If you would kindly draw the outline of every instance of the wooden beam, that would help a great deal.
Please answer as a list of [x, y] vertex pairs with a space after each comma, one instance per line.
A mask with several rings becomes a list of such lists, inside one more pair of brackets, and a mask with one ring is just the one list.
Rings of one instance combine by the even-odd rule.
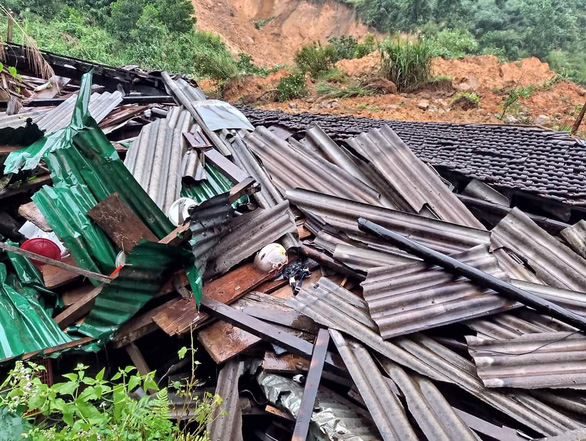
[[24, 250], [6, 243], [0, 242], [0, 249], [12, 252], [19, 255], [50, 265], [90, 278], [107, 284], [111, 283], [112, 278], [101, 274], [86, 270], [67, 264], [61, 261], [45, 257], [35, 253]]
[[151, 370], [148, 365], [142, 354], [138, 348], [134, 343], [131, 343], [127, 345], [126, 344], [125, 348], [133, 364], [137, 368], [139, 375], [144, 376], [151, 372]]
[[307, 375], [302, 400], [298, 411], [297, 418], [292, 438], [292, 441], [305, 441], [307, 437], [319, 386], [327, 354], [328, 345], [330, 337], [329, 333], [327, 329], [320, 329], [313, 349], [309, 372]]
[[100, 227], [117, 246], [126, 253], [130, 251], [143, 240], [157, 242], [158, 238], [153, 233], [121, 198], [118, 193], [113, 193], [88, 211], [88, 216], [97, 223]]
[[72, 305], [67, 308], [55, 317], [54, 320], [62, 330], [66, 328], [87, 314], [93, 308], [96, 298], [104, 287], [104, 285], [100, 285], [89, 292]]
[[214, 149], [209, 149], [204, 152], [204, 157], [205, 155], [207, 161], [211, 163], [221, 170], [233, 183], [238, 183], [243, 181], [250, 176], [244, 171], [238, 167], [224, 156], [218, 151]]
[[[53, 266], [49, 265], [46, 265], [41, 268], [41, 271], [46, 288], [50, 289], [54, 289], [65, 285], [81, 278], [82, 276], [76, 273]], [[71, 255], [62, 260], [62, 262], [74, 266], [75, 261]]]
[[[203, 295], [202, 302], [202, 309], [212, 314], [217, 318], [228, 322], [240, 328], [269, 342], [274, 343], [292, 353], [311, 359], [313, 351], [313, 345], [305, 340], [290, 334], [272, 325], [252, 317], [236, 309], [207, 297]], [[333, 362], [331, 354], [327, 354], [325, 363], [328, 369], [343, 377], [347, 377], [347, 373]]]
[[[202, 289], [204, 296], [226, 304], [232, 303], [255, 288], [259, 285], [273, 277], [275, 273], [267, 273], [256, 269], [252, 263], [248, 263], [220, 277], [205, 284]], [[153, 320], [158, 324], [161, 329], [171, 336], [180, 334], [196, 328], [209, 318], [208, 314], [198, 310], [194, 299], [182, 299], [171, 303], [168, 308], [153, 316]]]

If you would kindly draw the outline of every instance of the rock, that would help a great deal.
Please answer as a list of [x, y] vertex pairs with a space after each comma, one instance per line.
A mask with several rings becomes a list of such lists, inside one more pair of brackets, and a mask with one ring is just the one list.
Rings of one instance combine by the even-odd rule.
[[540, 116], [536, 117], [534, 121], [533, 120], [534, 125], [543, 126], [550, 126], [551, 124], [551, 120], [548, 116], [544, 115], [538, 115]]
[[586, 89], [584, 89], [580, 88], [579, 90], [578, 88], [578, 95], [582, 97], [586, 96]]
[[477, 90], [481, 85], [479, 80], [475, 76], [469, 75], [459, 79], [456, 88], [457, 89], [464, 92], [468, 92]]
[[417, 104], [418, 108], [419, 108], [423, 110], [427, 110], [428, 109], [430, 105], [429, 101], [425, 100], [422, 100]]
[[428, 109], [427, 107], [427, 112], [433, 113], [437, 113], [439, 109], [438, 108], [438, 107], [432, 104], [433, 105], [429, 105]]
[[368, 81], [366, 88], [382, 94], [397, 94], [397, 87], [395, 83], [383, 77], [374, 77]]
[[333, 101], [330, 106], [330, 108], [339, 108], [340, 106], [339, 102], [337, 101]]
[[504, 119], [504, 122], [508, 124], [516, 124], [519, 122], [518, 119], [511, 115], [507, 115]]
[[399, 106], [394, 104], [391, 104], [386, 106], [386, 110], [393, 111], [395, 111], [399, 109]]
[[294, 109], [298, 108], [297, 107], [297, 104], [295, 103], [291, 103], [293, 102], [289, 103], [289, 108]]

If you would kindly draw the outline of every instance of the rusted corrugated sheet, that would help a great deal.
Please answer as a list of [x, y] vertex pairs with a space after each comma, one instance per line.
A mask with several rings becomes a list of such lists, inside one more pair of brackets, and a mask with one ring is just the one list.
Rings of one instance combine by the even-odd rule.
[[166, 119], [159, 119], [153, 123], [146, 125], [129, 149], [124, 163], [139, 183], [163, 212], [167, 213], [172, 203], [179, 198], [181, 189], [181, 181], [183, 173], [182, 161], [186, 150], [186, 143], [182, 132], [189, 131], [192, 125], [191, 114], [181, 107], [175, 107], [169, 113]]
[[394, 440], [398, 441], [407, 440], [415, 441], [418, 439], [410, 423], [400, 402], [390, 389], [389, 385], [384, 378], [375, 362], [367, 350], [357, 342], [345, 339], [341, 333], [335, 330], [330, 330], [331, 336], [338, 350], [376, 425], [382, 437], [386, 441]]
[[376, 325], [369, 317], [366, 304], [362, 299], [323, 277], [319, 282], [304, 287], [296, 297], [287, 301], [292, 307], [321, 324], [348, 334], [398, 364], [433, 379], [455, 384], [484, 402], [514, 419], [544, 435], [555, 435], [583, 427], [581, 423], [558, 411], [544, 402], [519, 390], [513, 395], [486, 388], [477, 376], [474, 364], [446, 347], [420, 333], [405, 337], [401, 337], [385, 342], [376, 331]]
[[337, 260], [352, 268], [365, 272], [372, 268], [385, 267], [390, 267], [418, 261], [418, 259], [403, 255], [384, 252], [343, 244], [339, 244], [335, 246], [333, 257]]
[[513, 339], [502, 340], [486, 339], [478, 337], [466, 336], [469, 351], [474, 360], [478, 374], [485, 386], [491, 388], [508, 387], [528, 389], [545, 388], [563, 388], [586, 389], [586, 337], [569, 332], [527, 334]]
[[514, 208], [492, 231], [492, 248], [506, 247], [521, 257], [536, 272], [537, 276], [551, 286], [578, 291], [586, 292], [586, 260], [561, 243], [540, 227], [518, 208]]
[[243, 140], [251, 150], [258, 155], [275, 183], [282, 191], [295, 188], [301, 188], [318, 191], [333, 195], [377, 205], [381, 205], [379, 193], [368, 186], [343, 169], [331, 163], [308, 149], [304, 149], [294, 146], [279, 138], [267, 129], [259, 126], [256, 131], [247, 135]]
[[[456, 278], [450, 273], [436, 266], [431, 267], [424, 262], [391, 267], [375, 268], [368, 271], [366, 280], [362, 284], [364, 292], [364, 297], [368, 304], [371, 316], [377, 324], [382, 337], [386, 339], [501, 312], [511, 309], [515, 306], [515, 302], [497, 294], [493, 291], [480, 287], [464, 278]], [[452, 256], [462, 262], [500, 279], [508, 280], [507, 276], [500, 268], [495, 258], [490, 254], [486, 246], [479, 246], [469, 251]]]
[[409, 374], [397, 364], [381, 356], [379, 360], [383, 368], [403, 394], [409, 411], [415, 419], [428, 440], [463, 441], [478, 441], [479, 439], [476, 435], [461, 419], [438, 389], [429, 379], [413, 373]]
[[437, 251], [449, 254], [461, 252], [478, 245], [489, 245], [490, 237], [487, 231], [463, 226], [376, 206], [311, 191], [297, 189], [287, 191], [286, 196], [289, 201], [305, 213], [309, 213], [318, 217], [334, 228], [342, 231], [352, 238], [357, 240], [381, 243], [385, 248], [390, 247], [384, 241], [375, 239], [359, 230], [357, 222], [359, 217], [364, 217], [394, 231], [405, 235]]
[[467, 326], [475, 331], [484, 338], [492, 338], [497, 340], [506, 339], [511, 339], [526, 334], [535, 333], [573, 331], [573, 328], [555, 319], [537, 313], [526, 308], [523, 308], [518, 310], [497, 315], [484, 319], [476, 319], [467, 323]]
[[[241, 134], [236, 134], [232, 140], [230, 146], [232, 150], [232, 158], [235, 164], [243, 169], [260, 184], [261, 188], [259, 192], [256, 192], [253, 196], [261, 208], [271, 208], [285, 200], [264, 167], [262, 166], [243, 141]], [[298, 246], [298, 241], [296, 237], [288, 233], [283, 240], [283, 244], [287, 249], [293, 247]]]
[[207, 426], [209, 441], [223, 441], [227, 440], [242, 441], [242, 412], [240, 408], [239, 397], [238, 382], [240, 377], [244, 371], [244, 362], [233, 360], [229, 360], [221, 370], [218, 376], [217, 385], [215, 393], [223, 399], [222, 404], [214, 408]]
[[288, 234], [297, 235], [297, 228], [293, 216], [289, 208], [289, 203], [285, 201], [270, 209], [258, 209], [253, 212], [235, 218], [228, 227], [228, 233], [223, 235], [208, 256], [208, 262], [206, 272], [206, 278], [226, 271], [238, 263], [249, 257], [264, 246], [276, 241]]
[[404, 202], [399, 208], [404, 209], [408, 207], [415, 213], [421, 213], [427, 205], [439, 218], [445, 221], [480, 229], [484, 229], [484, 227], [465, 206], [445, 185], [439, 176], [431, 168], [421, 161], [390, 127], [384, 126], [380, 129], [374, 129], [348, 141], [350, 145], [371, 162], [394, 190], [403, 198]]

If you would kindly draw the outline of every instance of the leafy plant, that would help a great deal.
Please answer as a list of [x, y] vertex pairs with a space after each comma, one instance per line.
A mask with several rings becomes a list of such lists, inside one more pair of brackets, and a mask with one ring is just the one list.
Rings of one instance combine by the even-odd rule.
[[[1, 386], [0, 409], [14, 416], [22, 416], [32, 428], [22, 435], [39, 441], [81, 439], [93, 441], [119, 441], [142, 440], [148, 441], [176, 439], [180, 436], [186, 440], [205, 439], [205, 424], [213, 411], [221, 402], [221, 398], [206, 396], [204, 404], [196, 408], [197, 419], [204, 422], [185, 439], [186, 434], [178, 424], [170, 420], [171, 403], [166, 388], [160, 389], [154, 380], [154, 372], [143, 376], [136, 373], [133, 366], [120, 369], [109, 381], [104, 378], [104, 368], [94, 376], [87, 375], [88, 367], [80, 364], [72, 373], [63, 375], [66, 381], [49, 386], [41, 382], [39, 375], [44, 367], [19, 361]], [[157, 392], [153, 395], [144, 395], [138, 399], [132, 397], [140, 388]], [[187, 393], [192, 401], [193, 391], [181, 386], [181, 393]]]
[[478, 42], [474, 36], [467, 30], [453, 29], [444, 29], [431, 37], [430, 37], [433, 44], [433, 55], [439, 57], [448, 59], [455, 58], [461, 58], [467, 55], [476, 53], [479, 46]]
[[252, 56], [246, 53], [239, 53], [238, 56], [237, 67], [240, 74], [249, 75], [253, 75], [265, 77], [270, 74], [276, 72], [285, 66], [279, 65], [272, 68], [268, 68], [259, 66], [255, 64]]
[[461, 92], [456, 94], [451, 103], [452, 106], [457, 106], [465, 110], [473, 108], [477, 108], [480, 102], [480, 98], [478, 94], [465, 92]]
[[337, 53], [335, 48], [331, 45], [323, 46], [318, 42], [307, 46], [303, 46], [295, 53], [295, 62], [298, 68], [303, 72], [308, 72], [314, 78], [318, 78], [325, 73], [331, 70], [337, 60]]
[[272, 16], [254, 22], [254, 25], [257, 30], [261, 30], [261, 28], [267, 24], [275, 18], [276, 17]]
[[277, 87], [277, 94], [278, 100], [282, 102], [293, 99], [301, 98], [307, 95], [308, 91], [307, 90], [305, 75], [303, 72], [295, 72], [287, 76], [282, 78]]
[[431, 65], [431, 61], [434, 49], [432, 45], [424, 39], [412, 41], [397, 36], [384, 40], [380, 47], [382, 62], [382, 67], [381, 72], [383, 76], [396, 84], [399, 91], [407, 91], [415, 89], [428, 81], [430, 77]]

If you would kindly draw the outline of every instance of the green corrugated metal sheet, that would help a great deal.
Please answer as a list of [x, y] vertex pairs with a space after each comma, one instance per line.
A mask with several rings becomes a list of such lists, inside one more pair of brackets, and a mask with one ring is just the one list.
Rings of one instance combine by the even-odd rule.
[[184, 249], [151, 242], [142, 242], [133, 249], [126, 258], [126, 262], [113, 282], [105, 286], [97, 298], [94, 306], [79, 330], [81, 334], [96, 338], [102, 338], [114, 332], [120, 325], [133, 316], [148, 302], [159, 289], [165, 281], [164, 275], [169, 275], [185, 262], [190, 262], [193, 258], [190, 252]]
[[7, 279], [6, 265], [0, 264], [0, 326], [2, 330], [0, 334], [0, 360], [16, 357], [29, 352], [37, 351], [69, 342], [74, 340], [59, 329], [57, 325], [38, 301], [38, 293], [31, 288], [22, 287], [18, 291]]
[[[194, 200], [199, 204], [213, 197], [229, 191], [234, 185], [224, 174], [213, 165], [208, 163], [205, 168], [207, 179], [195, 184], [184, 184], [181, 191], [181, 197], [188, 197]], [[248, 196], [245, 195], [233, 204], [235, 207], [249, 202]]]

